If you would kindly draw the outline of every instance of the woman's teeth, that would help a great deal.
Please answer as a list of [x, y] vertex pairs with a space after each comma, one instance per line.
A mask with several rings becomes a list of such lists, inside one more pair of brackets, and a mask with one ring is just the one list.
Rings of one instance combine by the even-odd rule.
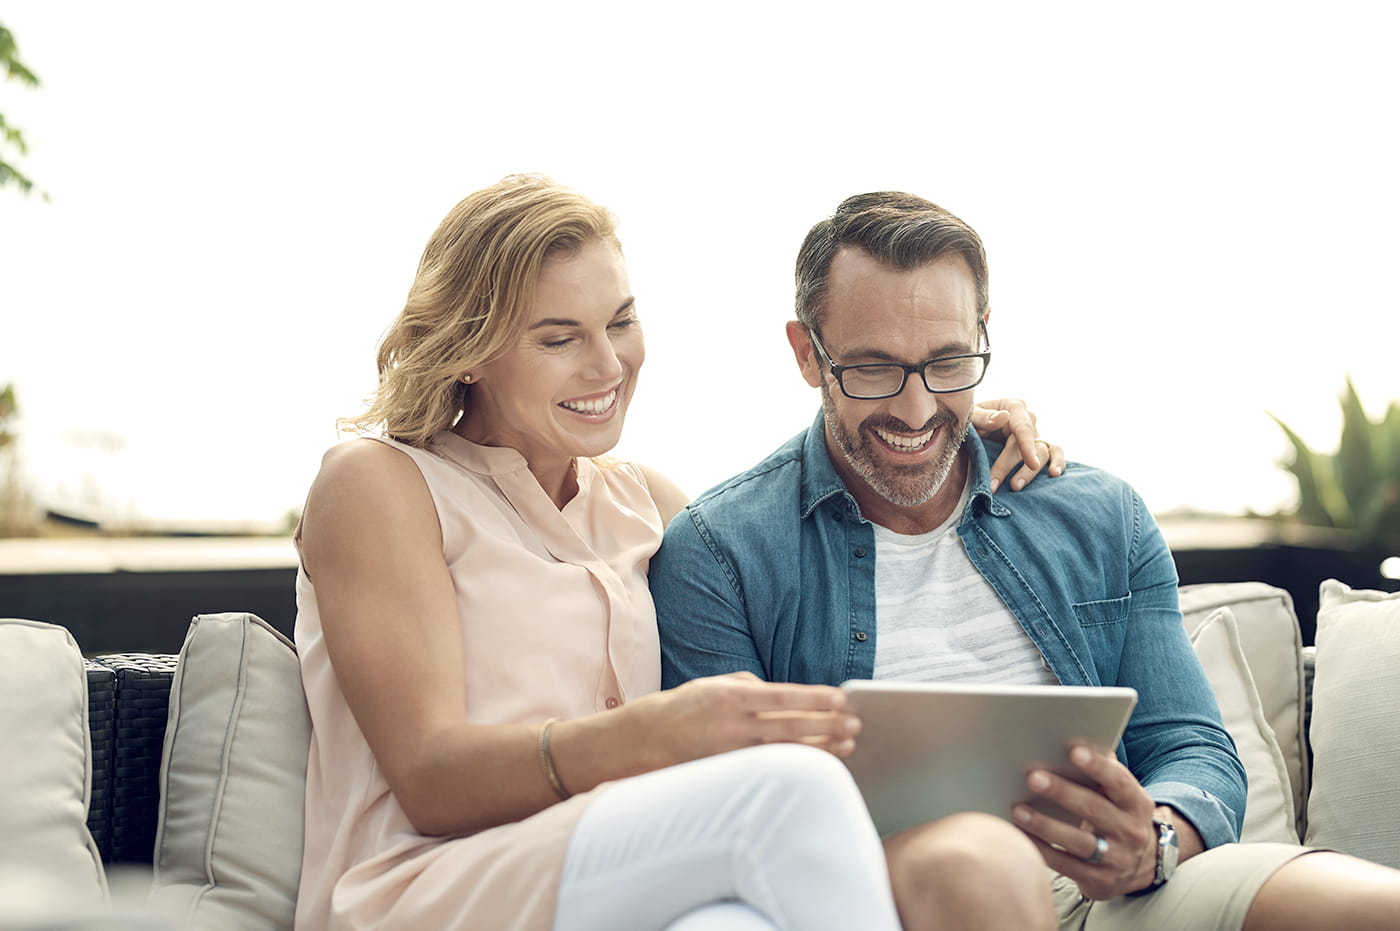
[[936, 432], [936, 428], [925, 433], [914, 437], [906, 437], [890, 433], [876, 427], [875, 432], [880, 439], [888, 445], [898, 450], [910, 451], [921, 448], [928, 443]]
[[614, 389], [602, 397], [590, 400], [570, 401], [560, 402], [560, 406], [573, 411], [586, 414], [597, 414], [606, 411], [615, 403], [618, 390]]

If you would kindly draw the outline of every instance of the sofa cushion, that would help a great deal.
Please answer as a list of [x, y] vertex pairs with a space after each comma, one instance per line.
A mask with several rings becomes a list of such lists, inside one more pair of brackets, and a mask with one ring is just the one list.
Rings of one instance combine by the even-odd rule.
[[246, 612], [196, 616], [190, 625], [172, 687], [163, 761], [152, 904], [161, 911], [201, 928], [291, 927], [301, 866], [305, 776], [311, 728], [292, 642], [259, 618]]
[[1400, 626], [1400, 593], [1355, 590], [1334, 579], [1321, 584], [1311, 726], [1315, 765], [1308, 807], [1307, 844], [1332, 848], [1400, 869], [1400, 796], [1396, 775], [1400, 770]]
[[1257, 582], [1193, 584], [1181, 588], [1181, 608], [1188, 633], [1192, 633], [1219, 607], [1229, 607], [1234, 618], [1240, 641], [1266, 717], [1275, 734], [1288, 770], [1298, 833], [1303, 831], [1309, 779], [1307, 737], [1303, 723], [1305, 699], [1301, 654], [1301, 634], [1290, 595], [1285, 590]]
[[1196, 630], [1191, 639], [1219, 704], [1224, 724], [1234, 740], [1248, 779], [1247, 805], [1241, 839], [1245, 841], [1270, 841], [1295, 843], [1299, 841], [1288, 771], [1274, 733], [1263, 712], [1256, 687], [1241, 646], [1237, 626], [1229, 608], [1217, 608]]
[[0, 677], [0, 734], [4, 734], [5, 748], [0, 766], [0, 926], [35, 919], [60, 904], [66, 912], [104, 902], [108, 893], [98, 849], [86, 825], [92, 770], [88, 717], [87, 677], [82, 656], [71, 634], [63, 627], [30, 620], [0, 619], [0, 657], [5, 657]]

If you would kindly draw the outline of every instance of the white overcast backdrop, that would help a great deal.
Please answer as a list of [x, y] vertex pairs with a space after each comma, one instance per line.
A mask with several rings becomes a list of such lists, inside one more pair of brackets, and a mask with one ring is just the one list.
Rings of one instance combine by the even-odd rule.
[[18, 384], [29, 467], [51, 491], [162, 519], [276, 518], [299, 505], [340, 415], [356, 413], [373, 382], [374, 346], [406, 293], [422, 245], [445, 211], [463, 195], [514, 171], [545, 171], [616, 210], [651, 352], [621, 451], [669, 472], [693, 493], [746, 466], [810, 421], [818, 400], [797, 376], [781, 329], [790, 315], [792, 260], [804, 231], [849, 193], [907, 189], [946, 205], [982, 232], [991, 260], [994, 362], [982, 393], [1029, 398], [1048, 437], [1133, 481], [1153, 509], [1271, 510], [1290, 499], [1292, 482], [1275, 464], [1287, 449], [1270, 410], [1322, 448], [1335, 447], [1339, 393], [1349, 372], [1374, 415], [1399, 394], [1397, 260], [1400, 250], [1400, 60], [1395, 5], [1381, 2], [971, 3], [351, 3], [8, 0], [0, 13], [44, 87], [0, 84], [0, 111], [27, 132], [33, 151], [22, 163], [51, 201], [0, 193], [0, 380]]

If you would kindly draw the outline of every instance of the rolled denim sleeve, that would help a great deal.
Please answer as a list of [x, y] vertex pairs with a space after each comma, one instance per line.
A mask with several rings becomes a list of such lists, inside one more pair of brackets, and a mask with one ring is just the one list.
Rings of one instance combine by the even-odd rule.
[[661, 646], [662, 688], [670, 688], [697, 677], [743, 671], [768, 678], [755, 646], [737, 575], [732, 565], [700, 528], [695, 512], [689, 507], [676, 516], [667, 529], [662, 546], [652, 560], [649, 571], [650, 586], [657, 613]]
[[1176, 569], [1168, 547], [1140, 499], [1133, 494], [1133, 506], [1139, 532], [1130, 552], [1130, 633], [1122, 655], [1118, 684], [1134, 687], [1139, 693], [1139, 706], [1124, 739], [1133, 772], [1156, 803], [1171, 805], [1189, 819], [1209, 848], [1236, 841], [1243, 823], [1247, 778], [1229, 733], [1224, 727], [1217, 702], [1180, 618]]

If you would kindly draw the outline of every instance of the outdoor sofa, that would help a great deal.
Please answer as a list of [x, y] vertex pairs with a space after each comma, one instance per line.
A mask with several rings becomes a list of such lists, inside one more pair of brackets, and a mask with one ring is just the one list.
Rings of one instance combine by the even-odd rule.
[[[180, 654], [114, 654], [85, 658], [65, 628], [29, 620], [0, 620], [0, 736], [6, 749], [0, 773], [0, 928], [288, 928], [291, 924], [301, 859], [303, 788], [310, 730], [294, 648], [284, 636], [252, 614], [219, 614], [194, 617]], [[1244, 839], [1306, 841], [1400, 867], [1400, 594], [1354, 590], [1332, 580], [1322, 585], [1315, 646], [1304, 649], [1288, 593], [1254, 582], [1186, 586], [1181, 590], [1185, 624], [1213, 686], [1250, 778]]]

